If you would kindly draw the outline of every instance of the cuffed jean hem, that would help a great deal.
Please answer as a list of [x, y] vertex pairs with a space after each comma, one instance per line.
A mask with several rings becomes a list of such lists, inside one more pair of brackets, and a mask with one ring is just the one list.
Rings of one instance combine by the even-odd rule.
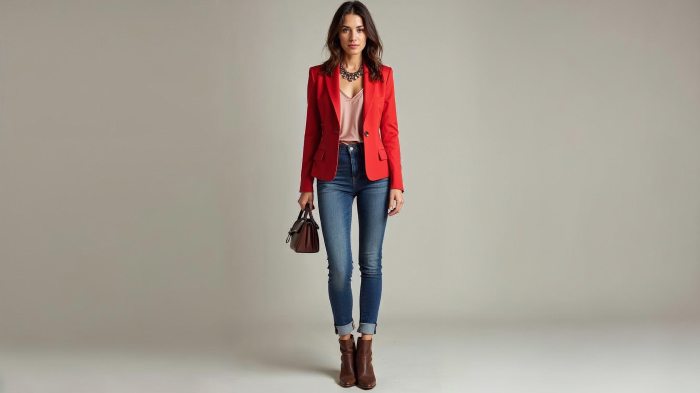
[[358, 329], [358, 333], [367, 334], [376, 334], [376, 324], [374, 323], [360, 323]]
[[346, 325], [340, 326], [335, 325], [335, 333], [339, 335], [345, 335], [352, 332], [355, 328], [354, 319], [350, 323]]

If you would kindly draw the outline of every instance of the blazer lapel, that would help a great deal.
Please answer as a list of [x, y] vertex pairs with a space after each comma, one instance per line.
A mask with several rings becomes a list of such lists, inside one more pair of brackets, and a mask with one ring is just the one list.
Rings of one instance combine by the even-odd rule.
[[324, 75], [327, 89], [329, 95], [334, 107], [337, 119], [338, 119], [338, 125], [340, 121], [340, 105], [339, 70], [339, 65], [337, 65], [330, 75]]
[[[340, 123], [340, 67], [338, 64], [329, 76], [324, 74], [327, 90], [334, 107], [338, 123]], [[365, 118], [369, 112], [374, 100], [376, 82], [372, 81], [369, 76], [369, 70], [366, 64], [363, 61], [363, 73], [362, 77], [364, 93], [363, 91], [364, 100], [363, 104], [362, 123], [364, 125]]]
[[375, 97], [375, 88], [377, 82], [371, 81], [370, 76], [369, 70], [366, 64], [363, 61], [363, 73], [362, 77], [363, 79], [364, 99], [362, 119], [362, 124], [364, 127], [364, 122], [368, 113], [369, 113]]

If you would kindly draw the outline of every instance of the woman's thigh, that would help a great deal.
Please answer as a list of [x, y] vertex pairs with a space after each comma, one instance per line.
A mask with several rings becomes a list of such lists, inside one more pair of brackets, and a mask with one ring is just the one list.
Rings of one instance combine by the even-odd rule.
[[344, 158], [340, 157], [337, 173], [334, 179], [329, 181], [317, 179], [317, 196], [321, 227], [330, 265], [342, 263], [352, 265], [351, 254], [351, 232], [352, 210], [354, 196], [352, 178], [349, 172], [349, 164]]
[[357, 192], [357, 203], [360, 241], [360, 260], [373, 261], [380, 264], [382, 247], [388, 216], [390, 188], [389, 178], [384, 178], [374, 181], [366, 181], [362, 189]]

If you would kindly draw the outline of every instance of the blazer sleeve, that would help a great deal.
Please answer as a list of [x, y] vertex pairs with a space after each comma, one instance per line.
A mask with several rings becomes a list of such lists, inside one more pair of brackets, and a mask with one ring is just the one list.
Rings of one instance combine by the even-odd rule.
[[316, 95], [315, 80], [311, 67], [309, 70], [307, 89], [307, 107], [306, 122], [302, 155], [301, 176], [299, 192], [313, 192], [313, 177], [311, 173], [313, 162], [313, 155], [319, 144], [321, 131], [321, 124], [320, 115], [317, 103]]
[[399, 189], [403, 192], [404, 190], [402, 176], [402, 170], [400, 149], [398, 125], [396, 109], [394, 81], [393, 76], [393, 69], [389, 68], [385, 92], [385, 100], [380, 123], [381, 138], [387, 154], [390, 174], [390, 189]]

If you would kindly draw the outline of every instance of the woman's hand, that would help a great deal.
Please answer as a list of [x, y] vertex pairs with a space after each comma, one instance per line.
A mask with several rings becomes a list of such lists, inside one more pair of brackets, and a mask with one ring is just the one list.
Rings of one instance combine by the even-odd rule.
[[301, 210], [304, 210], [307, 203], [308, 202], [311, 207], [311, 211], [315, 209], [314, 202], [314, 193], [312, 192], [302, 192], [298, 200]]
[[403, 195], [403, 191], [399, 189], [390, 189], [389, 205], [390, 207], [388, 216], [392, 216], [397, 214], [400, 212], [404, 202]]

